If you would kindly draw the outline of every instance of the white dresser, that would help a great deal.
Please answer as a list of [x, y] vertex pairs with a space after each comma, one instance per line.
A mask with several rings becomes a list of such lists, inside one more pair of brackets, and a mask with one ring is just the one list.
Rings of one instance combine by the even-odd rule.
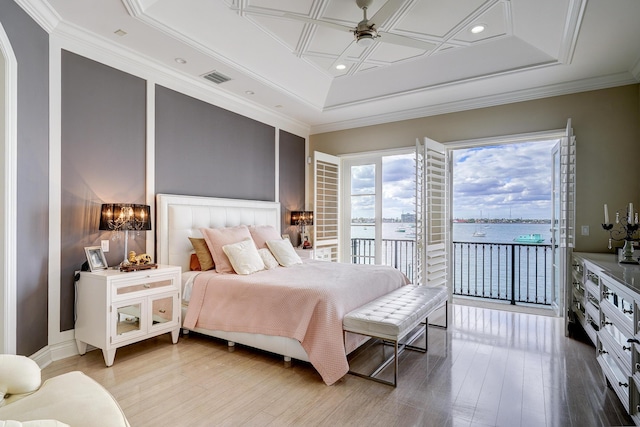
[[171, 332], [173, 344], [177, 343], [181, 324], [180, 300], [181, 278], [181, 268], [174, 266], [158, 266], [158, 268], [131, 272], [122, 272], [113, 269], [91, 272], [81, 272], [76, 291], [77, 298], [76, 307], [75, 339], [80, 354], [85, 354], [88, 345], [101, 349], [107, 366], [113, 365], [117, 348], [155, 336]]
[[598, 254], [574, 253], [573, 268], [572, 301], [571, 307], [576, 319], [582, 326], [596, 347], [597, 359], [608, 382], [636, 423], [640, 425], [640, 265], [618, 264], [616, 254]]

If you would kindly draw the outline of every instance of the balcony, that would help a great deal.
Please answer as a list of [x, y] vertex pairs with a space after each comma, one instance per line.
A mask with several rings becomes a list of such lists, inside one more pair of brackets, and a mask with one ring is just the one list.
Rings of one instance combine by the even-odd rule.
[[[499, 243], [453, 242], [453, 253], [451, 258], [453, 291], [453, 295], [506, 301], [514, 305], [518, 303], [534, 304], [542, 306], [550, 306], [552, 298], [552, 256], [551, 245], [537, 244]], [[401, 271], [412, 281], [414, 277], [414, 262], [415, 240], [382, 239], [382, 263], [393, 266]], [[360, 238], [352, 238], [351, 243], [352, 263], [374, 264], [374, 239]]]

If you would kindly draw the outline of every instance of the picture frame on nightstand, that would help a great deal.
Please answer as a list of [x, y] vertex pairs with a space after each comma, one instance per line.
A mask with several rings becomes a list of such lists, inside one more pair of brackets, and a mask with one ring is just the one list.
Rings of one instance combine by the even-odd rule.
[[105, 255], [100, 246], [92, 246], [90, 247], [86, 247], [84, 248], [88, 264], [91, 271], [95, 271], [104, 270], [108, 268], [108, 266]]

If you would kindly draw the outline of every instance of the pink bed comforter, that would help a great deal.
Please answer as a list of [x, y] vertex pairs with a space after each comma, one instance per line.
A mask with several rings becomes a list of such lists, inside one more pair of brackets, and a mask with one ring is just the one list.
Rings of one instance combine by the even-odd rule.
[[200, 328], [216, 330], [255, 333], [287, 337], [298, 340], [307, 353], [310, 361], [328, 385], [333, 384], [349, 371], [342, 331], [342, 318], [348, 312], [409, 282], [399, 270], [386, 266], [358, 265], [305, 260], [304, 264], [261, 271], [247, 276], [209, 272], [200, 274], [195, 280], [184, 324], [187, 329]]

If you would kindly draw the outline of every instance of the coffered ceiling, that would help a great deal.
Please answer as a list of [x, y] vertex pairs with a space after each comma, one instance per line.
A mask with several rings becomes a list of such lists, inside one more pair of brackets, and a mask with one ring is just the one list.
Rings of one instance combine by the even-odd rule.
[[[101, 45], [116, 46], [190, 79], [198, 80], [225, 94], [259, 106], [309, 126], [312, 133], [333, 130], [633, 83], [640, 81], [640, 0], [371, 0], [366, 15], [381, 35], [369, 46], [362, 46], [348, 29], [355, 29], [364, 13], [353, 0], [15, 0], [24, 8], [47, 22], [50, 32], [97, 40]], [[211, 73], [227, 82], [215, 83], [203, 77]], [[475, 34], [471, 29], [481, 23], [485, 30]]]

